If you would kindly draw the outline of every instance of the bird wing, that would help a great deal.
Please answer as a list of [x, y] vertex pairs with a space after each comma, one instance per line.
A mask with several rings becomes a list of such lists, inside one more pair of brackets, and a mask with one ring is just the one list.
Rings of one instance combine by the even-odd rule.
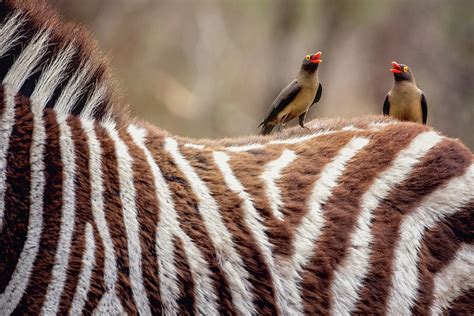
[[270, 121], [278, 115], [278, 113], [282, 111], [288, 104], [292, 102], [301, 90], [301, 86], [295, 78], [289, 85], [284, 88], [273, 102], [270, 107], [267, 113], [266, 117], [259, 126], [265, 124]]
[[423, 124], [426, 124], [428, 111], [427, 108], [427, 101], [425, 96], [423, 92], [421, 98], [422, 118], [422, 120]]
[[388, 99], [388, 95], [387, 95], [384, 102], [383, 109], [383, 115], [389, 115], [390, 108], [390, 104]]
[[318, 102], [319, 102], [320, 99], [322, 95], [322, 85], [323, 84], [319, 83], [318, 89], [315, 96], [314, 101], [313, 99], [312, 105]]

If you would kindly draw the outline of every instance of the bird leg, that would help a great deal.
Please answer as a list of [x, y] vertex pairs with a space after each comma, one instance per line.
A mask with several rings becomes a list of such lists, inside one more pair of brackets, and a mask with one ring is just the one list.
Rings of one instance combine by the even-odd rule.
[[307, 111], [305, 112], [300, 115], [299, 116], [299, 124], [302, 128], [309, 129], [305, 126], [304, 125], [305, 119], [307, 114]]

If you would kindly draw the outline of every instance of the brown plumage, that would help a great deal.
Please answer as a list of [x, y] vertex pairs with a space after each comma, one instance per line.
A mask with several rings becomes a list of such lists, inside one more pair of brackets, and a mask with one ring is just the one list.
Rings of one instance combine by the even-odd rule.
[[396, 62], [392, 62], [392, 69], [389, 70], [394, 74], [394, 84], [392, 88], [386, 96], [383, 108], [383, 115], [389, 115], [403, 121], [411, 121], [419, 123], [426, 124], [427, 116], [427, 104], [425, 94], [416, 85], [415, 79], [411, 70], [408, 66]]
[[296, 78], [287, 85], [280, 93], [271, 105], [264, 120], [260, 124], [262, 127], [261, 133], [265, 135], [270, 133], [275, 126], [280, 124], [283, 125], [294, 118], [299, 117], [299, 125], [304, 128], [304, 121], [309, 108], [320, 100], [322, 93], [322, 86], [319, 80], [317, 69], [321, 61], [321, 52], [306, 56], [302, 63], [300, 71]]

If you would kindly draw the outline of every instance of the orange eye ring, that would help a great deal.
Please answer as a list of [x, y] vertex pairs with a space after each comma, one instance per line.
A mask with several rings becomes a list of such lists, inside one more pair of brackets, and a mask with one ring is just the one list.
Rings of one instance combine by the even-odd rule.
[[406, 66], [404, 66], [403, 69], [404, 72], [408, 72], [408, 67]]
[[310, 55], [306, 55], [305, 59], [308, 60], [310, 60], [311, 56], [310, 58]]

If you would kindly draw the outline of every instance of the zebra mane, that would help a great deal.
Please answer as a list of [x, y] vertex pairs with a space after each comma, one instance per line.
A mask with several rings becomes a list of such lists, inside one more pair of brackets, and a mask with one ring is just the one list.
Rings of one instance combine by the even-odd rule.
[[125, 108], [119, 104], [114, 82], [111, 77], [106, 58], [98, 51], [96, 44], [87, 31], [77, 24], [62, 22], [57, 13], [42, 0], [8, 0], [0, 2], [0, 78], [2, 85], [10, 88], [12, 93], [31, 98], [33, 104], [40, 108], [53, 107], [58, 113], [77, 115], [88, 119], [121, 121], [126, 114]]

